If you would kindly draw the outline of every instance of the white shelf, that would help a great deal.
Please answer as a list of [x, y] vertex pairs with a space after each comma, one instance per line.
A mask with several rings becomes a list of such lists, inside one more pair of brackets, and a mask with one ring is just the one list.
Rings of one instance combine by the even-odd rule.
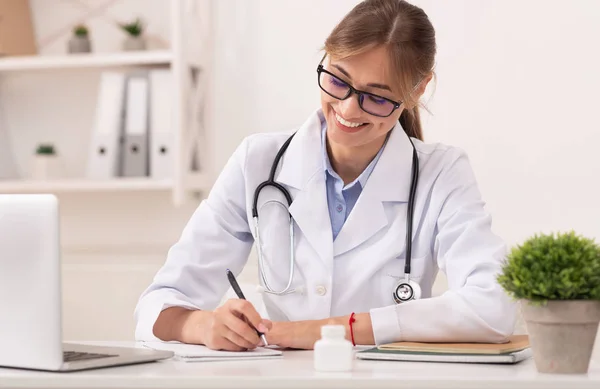
[[84, 179], [36, 181], [34, 180], [0, 180], [0, 193], [51, 193], [68, 192], [129, 191], [151, 191], [172, 190], [174, 183], [170, 180], [155, 180], [148, 178], [117, 178], [109, 180], [88, 180]]
[[59, 55], [47, 55], [12, 57], [0, 58], [0, 72], [32, 70], [43, 70], [77, 68], [98, 68], [143, 65], [170, 65], [173, 59], [173, 55], [171, 51], [149, 51], [102, 53], [79, 54]]
[[[174, 187], [174, 181], [169, 179], [159, 180], [146, 177], [138, 178], [118, 178], [107, 180], [73, 179], [57, 180], [0, 180], [0, 193], [45, 193], [88, 192], [143, 191], [161, 191], [172, 190]], [[208, 177], [202, 174], [191, 174], [187, 177], [185, 185], [187, 190], [204, 192], [209, 190], [213, 183]]]

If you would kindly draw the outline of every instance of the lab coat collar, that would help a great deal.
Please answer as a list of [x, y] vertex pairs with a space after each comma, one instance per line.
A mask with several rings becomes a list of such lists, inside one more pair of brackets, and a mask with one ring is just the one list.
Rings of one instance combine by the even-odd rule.
[[334, 255], [338, 256], [357, 247], [365, 242], [388, 224], [388, 218], [385, 212], [384, 202], [407, 202], [409, 197], [411, 177], [412, 157], [412, 145], [400, 123], [397, 123], [390, 135], [380, 158], [356, 203], [334, 242]]
[[321, 127], [325, 121], [322, 111], [319, 109], [312, 114], [298, 130], [294, 136], [282, 158], [280, 163], [281, 167], [276, 179], [279, 183], [299, 189], [304, 190], [309, 181], [314, 174], [323, 170], [321, 148]]
[[364, 188], [361, 196], [369, 197], [381, 201], [394, 201], [407, 202], [409, 197], [410, 189], [412, 161], [413, 147], [400, 123], [397, 123], [390, 134], [384, 149], [375, 168], [371, 174]]
[[290, 208], [290, 213], [303, 233], [322, 258], [329, 263], [333, 257], [353, 249], [366, 241], [387, 225], [388, 219], [385, 213], [384, 202], [408, 202], [410, 187], [412, 159], [412, 146], [401, 125], [397, 123], [390, 134], [384, 149], [358, 200], [334, 242], [332, 236], [327, 199], [325, 176], [321, 151], [321, 128], [325, 119], [320, 108], [302, 125], [295, 135], [282, 159], [280, 172], [276, 180], [283, 184], [299, 189]]
[[330, 218], [328, 209], [325, 176], [322, 160], [321, 143], [321, 127], [325, 119], [321, 110], [317, 110], [300, 128], [290, 143], [282, 158], [280, 171], [276, 178], [279, 183], [298, 190], [289, 209], [291, 215], [301, 232], [323, 261], [327, 270], [331, 272], [333, 263], [333, 241]]
[[[400, 123], [396, 123], [385, 145], [381, 155], [363, 190], [371, 191], [375, 187], [376, 197], [382, 201], [408, 201], [410, 186], [412, 159], [412, 146]], [[322, 158], [321, 131], [325, 121], [322, 110], [318, 108], [305, 122], [299, 129], [282, 157], [280, 170], [276, 178], [278, 182], [304, 191], [310, 179], [317, 173], [325, 173]], [[370, 185], [370, 181], [377, 181]]]

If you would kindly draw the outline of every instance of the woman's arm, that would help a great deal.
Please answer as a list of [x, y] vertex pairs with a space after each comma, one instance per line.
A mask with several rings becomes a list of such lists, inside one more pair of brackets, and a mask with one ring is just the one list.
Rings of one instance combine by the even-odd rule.
[[477, 342], [505, 342], [514, 329], [517, 306], [503, 290], [496, 279], [506, 254], [505, 243], [491, 231], [491, 218], [484, 208], [485, 204], [481, 197], [472, 168], [465, 153], [457, 148], [447, 150], [442, 162], [444, 166], [431, 193], [430, 205], [436, 205], [426, 212], [436, 212], [436, 225], [432, 243], [433, 253], [439, 267], [446, 275], [448, 282], [448, 290], [440, 296], [407, 302], [397, 305], [370, 310], [376, 344], [403, 341], [443, 342], [450, 341]]
[[207, 198], [198, 207], [185, 227], [179, 240], [170, 249], [165, 263], [158, 271], [151, 284], [142, 294], [136, 307], [135, 314], [136, 327], [135, 336], [137, 340], [156, 340], [172, 333], [173, 328], [182, 328], [189, 312], [167, 309], [173, 307], [195, 310], [212, 311], [217, 307], [229, 286], [226, 275], [226, 268], [237, 274], [244, 268], [253, 243], [253, 238], [247, 221], [244, 170], [248, 141], [246, 139], [237, 149], [227, 163]]

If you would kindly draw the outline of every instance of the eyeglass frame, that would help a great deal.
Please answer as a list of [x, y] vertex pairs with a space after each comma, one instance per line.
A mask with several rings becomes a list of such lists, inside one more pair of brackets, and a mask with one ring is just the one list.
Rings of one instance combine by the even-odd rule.
[[[392, 115], [394, 111], [400, 107], [402, 103], [400, 103], [385, 97], [368, 92], [362, 91], [355, 88], [347, 82], [341, 79], [336, 75], [326, 70], [322, 64], [326, 56], [326, 54], [320, 62], [317, 67], [317, 79], [320, 89], [332, 97], [339, 100], [345, 100], [349, 98], [352, 94], [356, 94], [359, 96], [358, 101], [360, 108], [365, 112], [371, 115], [384, 118], [388, 117]], [[364, 95], [374, 96], [381, 99], [385, 100], [394, 104], [394, 107], [389, 114], [384, 116], [371, 113], [363, 108], [361, 100], [361, 96], [364, 101]], [[347, 85], [349, 89], [345, 97], [341, 98], [335, 96], [328, 92], [325, 88], [321, 86], [320, 77], [323, 72], [337, 79]]]

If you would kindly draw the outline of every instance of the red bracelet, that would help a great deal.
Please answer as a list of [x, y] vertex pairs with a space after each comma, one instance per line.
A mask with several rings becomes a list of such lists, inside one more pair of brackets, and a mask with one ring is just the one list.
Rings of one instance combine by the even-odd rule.
[[356, 344], [354, 340], [354, 337], [352, 323], [354, 323], [356, 320], [354, 318], [355, 313], [353, 312], [352, 312], [349, 319], [349, 325], [350, 329], [351, 339], [353, 346], [356, 346]]

